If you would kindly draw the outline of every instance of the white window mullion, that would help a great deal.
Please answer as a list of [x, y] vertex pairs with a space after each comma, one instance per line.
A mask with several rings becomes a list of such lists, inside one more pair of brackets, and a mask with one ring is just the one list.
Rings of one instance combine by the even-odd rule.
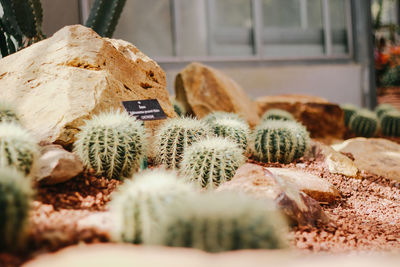
[[329, 0], [322, 0], [322, 8], [323, 22], [324, 34], [324, 38], [325, 52], [327, 56], [332, 56], [333, 52], [332, 43], [332, 35], [331, 26], [330, 11]]

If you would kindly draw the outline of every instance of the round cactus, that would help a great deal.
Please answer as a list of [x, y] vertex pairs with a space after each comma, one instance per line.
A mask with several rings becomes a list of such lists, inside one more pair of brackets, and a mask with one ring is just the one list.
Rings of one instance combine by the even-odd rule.
[[393, 105], [390, 104], [384, 103], [379, 105], [375, 108], [375, 112], [378, 118], [381, 118], [386, 112], [391, 111], [397, 111], [397, 107], [396, 109]]
[[14, 169], [6, 168], [0, 168], [0, 251], [5, 250], [16, 250], [22, 247], [25, 243], [26, 231], [26, 227], [33, 194], [33, 191], [31, 187], [30, 180], [23, 176], [22, 173], [18, 172]]
[[310, 139], [309, 134], [303, 125], [293, 121], [272, 120], [268, 120], [257, 126], [252, 135], [252, 152], [254, 157], [258, 160], [264, 162], [272, 162], [289, 163], [303, 156], [305, 152], [309, 149], [310, 143]]
[[211, 134], [210, 128], [202, 121], [192, 118], [174, 118], [166, 121], [157, 133], [156, 142], [156, 147], [157, 151], [156, 160], [157, 164], [163, 165], [168, 168], [173, 169], [179, 168], [182, 160], [185, 149], [193, 143]]
[[212, 124], [216, 119], [220, 119], [225, 118], [234, 119], [240, 121], [244, 121], [238, 114], [225, 112], [223, 111], [215, 111], [211, 113], [210, 113], [203, 118], [201, 119], [208, 124]]
[[211, 122], [211, 127], [214, 133], [215, 134], [220, 137], [225, 137], [237, 143], [243, 150], [243, 151], [247, 151], [248, 143], [250, 132], [249, 126], [246, 122], [234, 119], [228, 118], [222, 118], [220, 119], [216, 119], [212, 124]]
[[400, 112], [398, 111], [388, 111], [382, 116], [380, 120], [381, 130], [383, 135], [388, 136], [399, 137], [400, 135]]
[[261, 119], [263, 121], [269, 120], [271, 119], [278, 120], [291, 121], [295, 121], [295, 119], [292, 114], [284, 110], [280, 109], [270, 109], [264, 113]]
[[81, 127], [81, 132], [77, 134], [77, 139], [74, 145], [74, 150], [87, 168], [93, 168], [98, 175], [103, 175], [109, 178], [120, 179], [124, 177], [128, 177], [139, 168], [141, 160], [145, 157], [146, 153], [147, 145], [146, 131], [141, 121], [129, 116], [126, 112], [111, 111], [97, 116], [93, 116], [91, 120], [86, 121], [85, 125]]
[[2, 101], [1, 103], [0, 101], [0, 122], [10, 122], [19, 123], [20, 121], [17, 113], [14, 107], [10, 104], [6, 102]]
[[237, 146], [237, 144], [225, 138], [217, 137], [204, 139], [192, 145], [185, 151], [182, 163], [182, 171], [190, 180], [202, 187], [208, 189], [212, 189], [217, 187], [221, 184], [232, 179], [237, 169], [245, 162], [245, 158], [243, 155], [243, 150]]
[[20, 126], [14, 123], [9, 123], [5, 122], [0, 124], [0, 167], [12, 167], [16, 169], [26, 175], [30, 173], [35, 159], [38, 153], [38, 149], [35, 141], [31, 135], [24, 129]]
[[178, 179], [174, 171], [154, 170], [148, 170], [142, 172], [135, 176], [133, 181], [127, 180], [113, 196], [110, 206], [114, 225], [112, 234], [115, 241], [135, 243], [138, 244], [144, 242], [148, 239], [151, 232], [158, 232], [159, 225], [165, 217], [166, 206], [171, 204], [175, 201], [179, 201], [186, 195], [191, 195], [195, 193], [190, 185], [183, 182], [183, 179]]
[[358, 109], [357, 107], [351, 104], [344, 104], [340, 106], [344, 113], [344, 122], [346, 126], [348, 126], [351, 118], [357, 111]]
[[279, 211], [277, 211], [273, 204], [267, 201], [256, 200], [243, 195], [231, 193], [225, 193], [209, 194], [201, 194], [188, 198], [183, 204], [179, 205], [178, 204], [169, 206], [168, 217], [158, 233], [153, 235], [151, 244], [163, 245], [177, 247], [188, 247], [195, 248], [211, 252], [218, 252], [243, 249], [278, 249], [286, 247], [286, 242], [285, 237], [287, 230], [287, 224], [284, 218]]
[[183, 105], [183, 104], [178, 101], [173, 97], [171, 97], [170, 100], [174, 109], [175, 113], [179, 116], [183, 116], [186, 115], [186, 111], [184, 106]]
[[351, 118], [349, 123], [349, 127], [357, 136], [370, 137], [374, 136], [377, 131], [378, 127], [378, 121], [377, 117], [375, 113], [365, 109], [363, 109], [355, 113]]

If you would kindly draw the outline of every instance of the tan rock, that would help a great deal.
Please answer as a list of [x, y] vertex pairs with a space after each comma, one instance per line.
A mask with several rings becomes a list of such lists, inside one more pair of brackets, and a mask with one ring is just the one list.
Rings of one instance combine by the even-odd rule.
[[[166, 79], [165, 74], [158, 64], [146, 56], [131, 44], [121, 40], [102, 38], [92, 30], [81, 25], [74, 25], [62, 28], [50, 38], [44, 40], [0, 60], [0, 98], [16, 105], [25, 126], [35, 134], [38, 139], [44, 142], [54, 142], [67, 146], [74, 142], [74, 137], [84, 120], [95, 114], [114, 108], [123, 109], [120, 101], [157, 98], [168, 117], [175, 116], [166, 87]], [[151, 130], [162, 121], [150, 121], [145, 123]]]
[[247, 120], [250, 126], [253, 127], [260, 122], [255, 105], [248, 97], [240, 86], [233, 80], [217, 70], [199, 63], [191, 63], [182, 70], [177, 76], [175, 82], [175, 92], [177, 100], [184, 104], [185, 108], [188, 112], [201, 118], [213, 111], [224, 111], [237, 113]]
[[400, 145], [394, 142], [385, 139], [377, 138], [362, 138], [360, 137], [347, 140], [340, 144], [332, 146], [335, 150], [347, 153], [351, 153], [354, 158], [354, 163], [360, 171], [364, 171], [387, 178], [400, 181]]
[[343, 118], [343, 111], [338, 105], [330, 103], [325, 99], [317, 97], [302, 95], [278, 95], [276, 96], [266, 96], [258, 98], [256, 100], [257, 109], [260, 116], [266, 111], [273, 108], [283, 109], [293, 114], [296, 119], [306, 126], [312, 137], [317, 138], [324, 138], [328, 137], [342, 139], [346, 130]]

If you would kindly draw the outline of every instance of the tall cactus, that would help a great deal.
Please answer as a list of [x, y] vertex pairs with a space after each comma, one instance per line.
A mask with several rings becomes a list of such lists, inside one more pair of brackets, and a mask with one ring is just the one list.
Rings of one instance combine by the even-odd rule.
[[88, 18], [85, 25], [91, 28], [95, 31], [101, 36], [111, 38], [115, 29], [122, 11], [125, 4], [126, 0], [95, 0], [92, 7]]

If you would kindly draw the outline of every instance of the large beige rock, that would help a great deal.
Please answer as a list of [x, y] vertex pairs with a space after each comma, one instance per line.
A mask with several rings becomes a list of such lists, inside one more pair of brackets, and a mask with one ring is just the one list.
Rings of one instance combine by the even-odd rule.
[[354, 158], [354, 162], [358, 169], [362, 171], [366, 171], [373, 174], [387, 178], [400, 181], [400, 145], [394, 142], [385, 139], [375, 138], [360, 138], [348, 139], [341, 144], [331, 146], [336, 150], [347, 153], [351, 153]]
[[199, 63], [191, 63], [182, 70], [177, 76], [175, 82], [175, 89], [176, 99], [181, 102], [189, 113], [201, 118], [213, 111], [220, 111], [233, 112], [238, 114], [245, 118], [252, 127], [259, 123], [259, 117], [255, 105], [248, 97], [240, 86], [233, 80], [217, 70]]
[[[0, 60], [0, 98], [14, 103], [17, 107], [24, 125], [35, 134], [38, 139], [47, 142], [54, 142], [67, 146], [73, 142], [79, 126], [83, 125], [83, 120], [94, 114], [114, 108], [123, 109], [120, 101], [157, 98], [168, 117], [175, 116], [166, 87], [166, 79], [165, 74], [158, 64], [142, 53], [133, 45], [124, 41], [102, 38], [92, 30], [81, 25], [65, 26], [51, 37]], [[151, 130], [162, 121], [151, 121], [145, 123]]]
[[312, 137], [319, 138], [328, 138], [326, 137], [342, 139], [346, 130], [344, 122], [342, 109], [337, 105], [329, 102], [325, 99], [318, 97], [303, 95], [278, 95], [276, 96], [266, 96], [255, 99], [259, 115], [261, 115], [268, 110], [274, 108], [283, 109], [293, 114], [295, 118], [301, 122], [306, 126]]

